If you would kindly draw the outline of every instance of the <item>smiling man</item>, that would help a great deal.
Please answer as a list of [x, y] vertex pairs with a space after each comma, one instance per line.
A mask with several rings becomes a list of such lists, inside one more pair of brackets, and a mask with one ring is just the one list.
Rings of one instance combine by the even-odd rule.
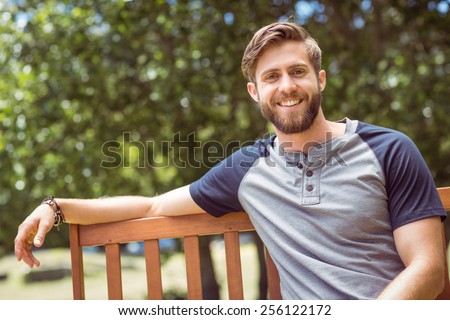
[[302, 27], [290, 22], [278, 22], [259, 29], [246, 49], [242, 62], [242, 71], [248, 80], [247, 91], [259, 105], [263, 116], [273, 123], [275, 134], [241, 149], [224, 160], [200, 179], [189, 185], [153, 198], [133, 196], [83, 200], [46, 198], [21, 224], [15, 242], [16, 257], [31, 266], [40, 266], [31, 251], [31, 245], [42, 246], [46, 234], [54, 224], [58, 225], [62, 222], [89, 224], [151, 216], [192, 214], [206, 212], [217, 217], [235, 211], [246, 211], [279, 270], [283, 299], [434, 299], [443, 290], [445, 265], [441, 236], [441, 222], [446, 216], [431, 175], [422, 157], [412, 141], [400, 132], [348, 119], [334, 122], [326, 120], [321, 107], [321, 94], [326, 84], [326, 73], [321, 68], [321, 51], [316, 41]]

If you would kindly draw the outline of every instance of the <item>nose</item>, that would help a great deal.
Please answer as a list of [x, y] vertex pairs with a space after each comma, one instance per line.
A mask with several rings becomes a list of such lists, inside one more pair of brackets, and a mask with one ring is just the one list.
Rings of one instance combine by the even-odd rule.
[[283, 75], [281, 80], [280, 83], [279, 90], [280, 92], [289, 93], [296, 91], [296, 84], [292, 78], [291, 79], [290, 75], [286, 74], [287, 75]]

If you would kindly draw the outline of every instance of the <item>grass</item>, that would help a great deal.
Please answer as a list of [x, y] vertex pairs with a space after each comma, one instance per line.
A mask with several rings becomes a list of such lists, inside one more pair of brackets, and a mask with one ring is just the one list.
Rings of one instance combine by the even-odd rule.
[[[65, 300], [72, 299], [72, 284], [70, 275], [58, 280], [31, 282], [26, 282], [26, 274], [33, 271], [23, 263], [19, 263], [14, 256], [10, 255], [0, 259], [0, 274], [7, 274], [7, 279], [0, 281], [0, 300]], [[147, 295], [145, 268], [145, 262], [143, 256], [134, 256], [124, 255], [121, 258], [122, 270], [123, 294], [125, 299], [134, 300], [146, 299]], [[85, 252], [84, 257], [86, 299], [100, 300], [107, 299], [107, 293], [105, 263], [105, 257], [103, 253], [98, 253]], [[169, 298], [185, 295], [187, 286], [184, 270], [185, 261], [183, 253], [174, 253], [163, 266], [162, 273], [163, 290], [170, 293]], [[252, 243], [242, 245], [241, 249], [243, 268], [245, 299], [256, 299], [257, 295], [258, 268], [256, 248]], [[49, 249], [36, 252], [36, 256], [41, 262], [41, 268], [65, 268], [70, 270], [70, 251], [66, 249]], [[216, 277], [220, 285], [220, 299], [227, 299], [227, 285], [224, 279], [226, 273], [224, 248], [222, 242], [218, 241], [212, 243], [211, 248]]]

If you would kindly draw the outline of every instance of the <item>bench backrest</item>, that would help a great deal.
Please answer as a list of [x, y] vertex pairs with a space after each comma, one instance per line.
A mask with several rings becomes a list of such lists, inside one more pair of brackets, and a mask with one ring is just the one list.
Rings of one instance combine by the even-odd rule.
[[[213, 217], [207, 214], [201, 214], [185, 216], [149, 218], [93, 225], [70, 225], [70, 242], [72, 265], [72, 275], [74, 299], [85, 299], [83, 260], [83, 247], [105, 245], [108, 299], [123, 299], [121, 267], [120, 244], [138, 241], [144, 242], [144, 251], [146, 266], [148, 299], [163, 299], [161, 272], [159, 240], [167, 238], [183, 238], [186, 263], [186, 270], [188, 299], [203, 299], [200, 264], [199, 237], [204, 235], [223, 234], [225, 246], [226, 263], [229, 299], [244, 299], [239, 238], [239, 232], [255, 230], [246, 213], [238, 212], [218, 218]], [[281, 299], [278, 271], [266, 249], [266, 259], [269, 299]], [[450, 210], [450, 188], [440, 188], [438, 190], [446, 210]], [[446, 288], [439, 298], [450, 299], [450, 286], [447, 273], [446, 282]], [[445, 234], [443, 238], [445, 243]]]
[[[186, 263], [186, 270], [188, 299], [203, 299], [202, 291], [199, 244], [199, 237], [206, 235], [223, 234], [224, 239], [229, 299], [243, 299], [243, 291], [239, 234], [241, 232], [255, 230], [246, 213], [238, 212], [218, 218], [213, 217], [208, 214], [202, 214], [174, 217], [164, 217], [140, 219], [93, 225], [70, 225], [70, 238], [74, 299], [85, 299], [84, 286], [83, 259], [82, 247], [101, 245], [105, 246], [108, 291], [108, 299], [122, 299], [122, 283], [120, 257], [120, 244], [137, 241], [143, 241], [146, 266], [148, 299], [163, 299], [161, 273], [159, 240], [167, 238], [183, 238]], [[268, 278], [269, 294], [272, 299], [281, 299], [278, 273], [269, 255], [266, 250], [266, 263], [268, 271]]]

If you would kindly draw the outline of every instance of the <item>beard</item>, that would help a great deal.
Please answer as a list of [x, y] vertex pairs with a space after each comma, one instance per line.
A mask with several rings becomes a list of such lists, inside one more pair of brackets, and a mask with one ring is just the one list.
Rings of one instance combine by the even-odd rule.
[[[318, 93], [314, 93], [310, 100], [307, 104], [305, 108], [298, 109], [290, 113], [289, 117], [277, 113], [277, 107], [273, 108], [270, 106], [275, 106], [275, 102], [267, 103], [269, 102], [260, 102], [260, 108], [261, 112], [265, 119], [269, 120], [282, 134], [291, 134], [300, 133], [306, 131], [311, 127], [319, 112], [320, 106], [321, 106], [322, 96], [320, 90]], [[292, 96], [282, 97], [282, 99], [306, 99], [306, 96], [302, 95], [294, 95]]]

